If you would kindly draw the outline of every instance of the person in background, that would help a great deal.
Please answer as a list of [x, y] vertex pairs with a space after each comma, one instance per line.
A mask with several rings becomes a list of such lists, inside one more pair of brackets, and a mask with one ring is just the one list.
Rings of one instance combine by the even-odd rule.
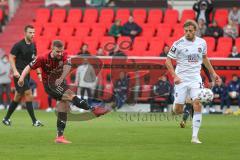
[[216, 38], [216, 39], [223, 36], [223, 29], [220, 27], [218, 25], [216, 21], [213, 21], [212, 23], [206, 30], [205, 36], [208, 36]]
[[234, 21], [238, 23], [236, 24], [240, 24], [240, 10], [236, 7], [234, 6], [230, 11], [228, 17], [228, 21]]
[[170, 48], [167, 44], [166, 47], [165, 45], [162, 53], [160, 53], [160, 57], [167, 57], [167, 55], [169, 51]]
[[116, 22], [111, 26], [109, 33], [110, 36], [113, 36], [117, 41], [117, 38], [121, 36], [123, 34], [121, 34], [123, 27], [121, 25], [121, 20], [117, 19], [119, 20], [114, 21]]
[[[220, 105], [222, 111], [225, 105], [226, 105], [226, 101], [227, 93], [226, 91], [227, 89], [225, 85], [222, 81], [221, 79], [220, 81], [216, 82], [217, 83], [213, 86], [212, 90], [214, 95], [214, 99], [220, 99]], [[213, 102], [214, 100], [210, 103], [210, 107], [214, 106], [213, 105]]]
[[[92, 65], [88, 62], [87, 57], [82, 57], [84, 58], [83, 63], [83, 64], [78, 67], [76, 72], [76, 76], [75, 83], [80, 89], [81, 100], [82, 99], [86, 99], [84, 98], [85, 94], [85, 90], [87, 93], [87, 99], [89, 104], [91, 104], [93, 96], [93, 91], [95, 88], [97, 79], [96, 78], [96, 74], [94, 69]], [[79, 94], [79, 91], [78, 92]]]
[[224, 30], [224, 37], [229, 37], [234, 39], [238, 37], [239, 33], [238, 32], [238, 25], [233, 21], [229, 21], [229, 23], [225, 26], [223, 30]]
[[229, 58], [240, 58], [240, 53], [239, 55], [238, 48], [235, 46], [232, 47], [232, 51], [229, 55]]
[[198, 20], [198, 29], [196, 33], [197, 36], [199, 37], [203, 37], [205, 35], [207, 27], [204, 20], [201, 18]]
[[231, 108], [230, 107], [230, 106], [232, 102], [232, 100], [237, 100], [239, 108], [237, 112], [235, 113], [239, 114], [240, 112], [240, 84], [238, 79], [238, 75], [234, 74], [232, 76], [232, 80], [230, 82], [227, 87], [227, 111], [226, 109], [225, 114], [232, 114], [233, 112]]
[[127, 99], [127, 94], [129, 81], [127, 77], [124, 72], [120, 72], [119, 78], [115, 83], [114, 88], [115, 100], [115, 104], [118, 110], [119, 109], [125, 104], [125, 103]]
[[104, 56], [105, 54], [103, 48], [99, 47], [101, 48], [98, 48], [96, 55], [99, 56]]
[[133, 41], [135, 37], [139, 35], [142, 31], [142, 29], [138, 24], [134, 22], [134, 20], [133, 16], [130, 16], [128, 20], [128, 22], [126, 22], [123, 26], [122, 31], [122, 35], [127, 36], [129, 36], [132, 40]]
[[197, 12], [196, 20], [198, 23], [199, 19], [203, 19], [206, 25], [208, 26], [210, 23], [210, 15], [213, 9], [213, 5], [211, 0], [201, 0], [199, 1], [195, 3], [194, 2], [193, 9], [196, 13]]
[[86, 54], [86, 56], [91, 55], [89, 51], [88, 50], [88, 44], [83, 44], [79, 53], [76, 54], [79, 55], [85, 56]]
[[[10, 79], [11, 67], [8, 58], [4, 51], [5, 50], [0, 49], [0, 109], [8, 108], [10, 104], [10, 99], [11, 99], [10, 95], [11, 89], [11, 77]], [[6, 94], [6, 95], [7, 100], [5, 104], [3, 100], [3, 95]]]

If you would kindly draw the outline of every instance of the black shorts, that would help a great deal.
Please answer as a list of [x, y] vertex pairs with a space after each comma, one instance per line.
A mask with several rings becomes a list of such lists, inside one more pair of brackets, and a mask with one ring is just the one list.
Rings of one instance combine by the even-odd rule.
[[57, 86], [50, 84], [44, 83], [44, 88], [47, 94], [53, 98], [57, 100], [62, 100], [62, 97], [65, 92], [68, 88], [66, 84], [66, 81], [64, 81], [61, 85]]
[[[14, 77], [14, 82], [16, 90], [18, 93], [23, 94], [25, 91], [30, 89], [29, 80], [30, 82], [30, 75], [28, 74], [24, 79], [24, 84], [21, 88], [18, 84], [18, 82], [19, 78]], [[21, 72], [18, 73], [21, 74]]]

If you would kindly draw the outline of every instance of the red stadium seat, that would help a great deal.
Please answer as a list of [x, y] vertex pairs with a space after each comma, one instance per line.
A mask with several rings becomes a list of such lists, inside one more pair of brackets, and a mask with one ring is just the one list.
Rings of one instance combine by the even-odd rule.
[[168, 9], [165, 11], [164, 22], [164, 23], [168, 24], [172, 24], [173, 25], [177, 23], [178, 21], [179, 14], [178, 10], [172, 9]]
[[120, 38], [119, 36], [117, 43], [119, 44], [125, 41], [126, 42], [132, 43], [130, 42], [132, 42], [130, 37], [126, 36], [121, 36]]
[[240, 52], [240, 37], [239, 37], [235, 39], [235, 45], [238, 49], [239, 54]]
[[208, 54], [214, 51], [215, 49], [215, 38], [211, 37], [204, 37], [205, 40], [207, 44], [207, 53], [208, 51], [207, 55]]
[[81, 37], [85, 37], [89, 35], [90, 31], [90, 25], [88, 24], [79, 24], [75, 26], [76, 32], [75, 31], [75, 36]]
[[194, 20], [195, 18], [195, 12], [193, 10], [189, 9], [186, 9], [182, 11], [182, 14], [180, 22], [183, 23], [188, 19], [190, 19]]
[[33, 25], [35, 29], [35, 37], [39, 37], [41, 34], [42, 36], [43, 26], [42, 24], [34, 23]]
[[50, 45], [50, 39], [47, 37], [39, 37], [35, 39], [36, 44], [37, 48], [37, 53], [38, 55], [45, 54], [45, 51], [49, 49]]
[[151, 26], [147, 25], [149, 26], [142, 27], [142, 31], [141, 36], [147, 39], [148, 40], [152, 38], [155, 34], [156, 30], [155, 27]]
[[146, 39], [137, 37], [134, 41], [132, 48], [132, 51], [129, 53], [133, 56], [144, 56], [144, 54], [148, 46], [148, 43]]
[[214, 20], [216, 21], [219, 26], [223, 28], [227, 23], [228, 21], [228, 10], [226, 9], [217, 9], [214, 16]]
[[218, 54], [219, 52], [219, 57], [227, 57], [231, 51], [233, 42], [232, 43], [232, 38], [224, 37], [220, 37], [218, 40], [217, 49]]
[[43, 36], [49, 37], [53, 37], [57, 35], [58, 31], [58, 25], [56, 24], [50, 23], [46, 23], [44, 26]]
[[164, 41], [161, 39], [157, 37], [155, 38], [153, 38], [150, 43], [149, 48], [149, 49], [146, 53], [145, 51], [146, 55], [144, 56], [159, 56], [163, 49], [164, 45]]
[[119, 9], [116, 11], [116, 15], [115, 20], [121, 19], [119, 20], [121, 20], [121, 24], [123, 24], [127, 22], [130, 15], [130, 10], [125, 8], [121, 8], [123, 9]]
[[183, 27], [177, 28], [178, 27], [174, 27], [174, 29], [173, 36], [176, 37], [180, 38], [184, 35], [184, 31]]
[[165, 44], [171, 47], [174, 42], [180, 38], [178, 37], [170, 37], [165, 40]]
[[3, 19], [4, 17], [3, 14], [4, 16], [3, 11], [0, 7], [0, 23]]
[[140, 24], [145, 23], [147, 14], [146, 11], [146, 9], [134, 9], [132, 13], [133, 17], [134, 17], [134, 21], [138, 24]]
[[99, 41], [100, 40], [96, 37], [86, 37], [83, 39], [83, 43], [88, 44], [88, 48], [90, 53], [93, 55], [95, 55], [98, 47]]
[[67, 36], [68, 37], [73, 35], [74, 30], [74, 26], [71, 24], [65, 23], [67, 24], [63, 24], [59, 27], [61, 27], [60, 30], [59, 35], [62, 36]]
[[[105, 48], [106, 46], [106, 44], [111, 43], [115, 43], [115, 41], [114, 37], [109, 36], [105, 36], [100, 38], [100, 44], [101, 42], [100, 47]], [[108, 50], [107, 48], [106, 50]]]
[[90, 8], [92, 9], [86, 9], [84, 13], [83, 22], [86, 23], [90, 24], [95, 23], [97, 22], [98, 16], [98, 10], [96, 9]]
[[52, 23], [56, 23], [60, 24], [64, 22], [66, 18], [66, 10], [61, 8], [55, 8], [54, 10], [53, 8], [51, 21]]
[[160, 24], [159, 26], [158, 24], [157, 31], [157, 35], [155, 36], [162, 38], [160, 39], [164, 40], [171, 36], [172, 30], [171, 25], [167, 24]]
[[50, 16], [50, 10], [47, 8], [39, 8], [38, 10], [37, 8], [36, 15], [36, 20], [35, 18], [36, 23], [44, 24], [48, 22], [49, 22]]
[[82, 18], [82, 11], [79, 9], [70, 9], [68, 13], [67, 22], [68, 23], [70, 23], [75, 24], [80, 23], [80, 22]]
[[96, 28], [92, 29], [91, 36], [98, 37], [98, 38], [103, 37], [106, 33], [106, 28], [104, 27], [100, 28]]
[[67, 42], [67, 48], [66, 48], [69, 54], [70, 53], [72, 55], [77, 54], [79, 52], [82, 45], [82, 40], [78, 37], [71, 37], [73, 38], [69, 38]]
[[105, 23], [109, 24], [113, 22], [114, 16], [114, 10], [110, 8], [103, 8], [103, 10], [102, 8], [100, 12], [99, 23]]
[[150, 9], [148, 13], [148, 19], [147, 23], [154, 25], [156, 25], [162, 22], [163, 14], [162, 10], [158, 9]]

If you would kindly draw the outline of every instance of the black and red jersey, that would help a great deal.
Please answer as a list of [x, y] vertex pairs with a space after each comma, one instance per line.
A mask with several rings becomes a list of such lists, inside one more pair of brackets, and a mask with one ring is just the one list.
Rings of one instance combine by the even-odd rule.
[[49, 53], [42, 56], [39, 56], [29, 64], [30, 68], [36, 70], [34, 69], [41, 68], [42, 72], [42, 75], [43, 83], [49, 83], [50, 81], [53, 82], [61, 76], [63, 72], [63, 67], [66, 63], [67, 65], [67, 54], [65, 53], [63, 53], [63, 55], [61, 59], [52, 58], [51, 55], [51, 53]]

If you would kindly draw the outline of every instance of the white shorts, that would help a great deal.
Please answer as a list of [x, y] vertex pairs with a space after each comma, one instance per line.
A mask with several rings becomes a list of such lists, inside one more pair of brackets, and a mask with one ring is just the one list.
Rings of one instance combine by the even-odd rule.
[[174, 91], [175, 89], [174, 96], [174, 104], [185, 104], [186, 98], [192, 98], [190, 99], [194, 100], [198, 97], [198, 93], [200, 92], [203, 87], [203, 85], [202, 81], [196, 81], [192, 82], [183, 82], [179, 84], [175, 85]]

